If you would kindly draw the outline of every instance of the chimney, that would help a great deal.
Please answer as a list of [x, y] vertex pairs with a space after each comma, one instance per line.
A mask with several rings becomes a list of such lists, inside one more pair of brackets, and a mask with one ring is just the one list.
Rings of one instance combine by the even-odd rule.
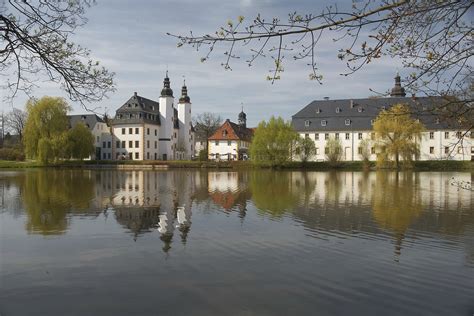
[[137, 92], [134, 92], [134, 97], [137, 97]]
[[351, 98], [350, 103], [350, 108], [354, 108], [354, 102]]

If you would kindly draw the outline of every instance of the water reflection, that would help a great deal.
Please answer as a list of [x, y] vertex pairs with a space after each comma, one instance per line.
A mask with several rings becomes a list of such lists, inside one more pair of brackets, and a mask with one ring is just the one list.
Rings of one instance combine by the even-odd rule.
[[[113, 214], [116, 221], [137, 241], [144, 233], [158, 232], [163, 244], [163, 252], [171, 251], [175, 234], [181, 243], [185, 244], [191, 231], [193, 211], [199, 210], [205, 213], [215, 209], [229, 215], [235, 213], [242, 222], [249, 211], [255, 211], [257, 215], [279, 220], [286, 216], [302, 224], [311, 236], [322, 239], [341, 234], [364, 232], [376, 234], [381, 230], [393, 235], [396, 255], [400, 254], [405, 236], [411, 228], [428, 232], [433, 232], [448, 236], [462, 234], [466, 227], [474, 224], [471, 193], [451, 186], [449, 181], [453, 175], [448, 173], [338, 172], [286, 172], [264, 171], [237, 172], [233, 171], [198, 171], [194, 170], [162, 172], [144, 171], [126, 171], [44, 170], [2, 173], [0, 183], [3, 190], [3, 200], [15, 201], [11, 196], [17, 194], [26, 215], [26, 230], [32, 234], [56, 235], [68, 232], [72, 216], [95, 216]], [[18, 212], [18, 206], [2, 203], [3, 211]], [[470, 181], [471, 173], [459, 173], [455, 175], [461, 180]]]

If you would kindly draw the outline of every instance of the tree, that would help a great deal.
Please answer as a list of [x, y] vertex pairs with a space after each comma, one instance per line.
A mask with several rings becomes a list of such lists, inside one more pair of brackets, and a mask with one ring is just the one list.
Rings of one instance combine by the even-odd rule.
[[79, 122], [78, 124], [68, 131], [67, 140], [69, 157], [78, 159], [82, 160], [90, 156], [95, 151], [94, 142], [94, 137], [90, 131], [83, 123]]
[[209, 112], [205, 112], [198, 115], [194, 120], [194, 125], [196, 132], [197, 137], [203, 138], [207, 140], [222, 124], [222, 119], [219, 115]]
[[302, 162], [305, 163], [313, 158], [316, 154], [316, 149], [314, 141], [307, 137], [300, 137], [297, 139], [296, 146], [296, 151], [297, 155]]
[[15, 108], [5, 116], [5, 124], [7, 128], [17, 135], [19, 135], [20, 141], [22, 140], [23, 132], [27, 118], [27, 114], [26, 112], [16, 108]]
[[424, 129], [424, 124], [410, 117], [410, 108], [402, 104], [397, 104], [387, 110], [382, 111], [376, 119], [373, 126], [375, 134], [377, 145], [381, 150], [377, 162], [380, 166], [395, 158], [395, 167], [399, 169], [399, 162], [401, 157], [406, 163], [410, 164], [413, 158], [419, 156], [419, 145], [416, 140], [421, 140], [421, 134]]
[[298, 135], [293, 129], [290, 122], [286, 122], [280, 117], [276, 118], [272, 116], [268, 122], [264, 121], [260, 122], [255, 132], [249, 149], [251, 160], [256, 163], [268, 164], [272, 166], [278, 166], [286, 163], [290, 160]]
[[51, 160], [55, 160], [62, 158], [66, 155], [67, 133], [69, 122], [66, 114], [70, 108], [63, 98], [53, 97], [44, 97], [38, 100], [32, 99], [28, 101], [26, 106], [28, 115], [24, 131], [24, 144], [27, 157], [39, 159], [42, 163], [47, 163]]
[[370, 141], [367, 139], [363, 139], [359, 144], [359, 146], [360, 150], [359, 155], [365, 164], [368, 164], [370, 159], [371, 154], [370, 147]]
[[100, 66], [98, 62], [90, 59], [90, 52], [85, 48], [72, 42], [70, 38], [76, 29], [86, 23], [85, 11], [94, 1], [90, 0], [56, 1], [34, 1], [10, 0], [0, 7], [0, 72], [9, 78], [3, 87], [11, 90], [10, 97], [14, 97], [18, 91], [23, 91], [29, 94], [34, 86], [34, 82], [42, 76], [46, 76], [52, 81], [60, 84], [72, 101], [84, 102], [101, 100], [107, 93], [114, 90], [113, 73]]
[[341, 161], [343, 152], [342, 151], [342, 147], [341, 143], [339, 139], [331, 138], [330, 137], [326, 143], [325, 150], [326, 159], [330, 164], [335, 165]]

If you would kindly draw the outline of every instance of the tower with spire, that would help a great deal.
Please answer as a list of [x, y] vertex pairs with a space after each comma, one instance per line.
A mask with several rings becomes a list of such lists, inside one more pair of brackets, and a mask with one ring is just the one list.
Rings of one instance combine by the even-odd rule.
[[179, 159], [191, 159], [193, 154], [194, 146], [193, 136], [191, 130], [192, 129], [191, 124], [191, 103], [190, 98], [188, 95], [187, 88], [185, 80], [183, 80], [183, 85], [181, 91], [181, 95], [179, 99], [178, 108], [179, 135], [177, 147], [178, 151]]
[[238, 116], [238, 125], [241, 127], [246, 128], [246, 114], [243, 110], [243, 106], [242, 105], [241, 111]]
[[393, 97], [405, 97], [406, 95], [405, 90], [402, 86], [401, 83], [401, 79], [399, 74], [398, 71], [395, 78], [395, 85], [391, 90], [390, 96]]
[[166, 75], [163, 82], [163, 86], [159, 100], [159, 107], [161, 126], [160, 124], [159, 141], [159, 155], [160, 159], [165, 160], [174, 159], [173, 154], [173, 138], [174, 134], [173, 132], [174, 126], [173, 122], [174, 116], [174, 100], [173, 91], [170, 85], [170, 80], [168, 76], [168, 71], [166, 71]]

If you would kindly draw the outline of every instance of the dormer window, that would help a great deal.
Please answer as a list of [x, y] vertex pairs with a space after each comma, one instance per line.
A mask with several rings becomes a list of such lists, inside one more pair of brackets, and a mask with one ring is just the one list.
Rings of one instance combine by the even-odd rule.
[[435, 123], [438, 124], [440, 123], [440, 119], [438, 118], [437, 118]]
[[80, 118], [83, 120], [87, 119], [86, 118], [86, 116], [84, 115]]
[[359, 107], [357, 111], [360, 113], [363, 112], [363, 108], [361, 107]]
[[376, 120], [372, 119], [370, 121], [371, 126], [372, 125], [374, 125], [374, 121]]
[[321, 109], [319, 108], [317, 108], [316, 111], [317, 114], [321, 113]]
[[341, 111], [341, 110], [338, 106], [336, 109], [336, 113], [340, 113]]
[[327, 125], [327, 121], [326, 120], [322, 120], [321, 122], [321, 126], [326, 126]]
[[351, 124], [351, 120], [350, 119], [346, 119], [345, 121], [345, 125], [348, 126]]
[[311, 121], [307, 120], [305, 122], [305, 127], [309, 127], [310, 126], [310, 122]]
[[127, 104], [127, 105], [130, 109], [131, 105], [131, 104]]
[[228, 133], [227, 130], [223, 130], [222, 132], [222, 136], [225, 137], [226, 137]]
[[382, 111], [385, 111], [386, 109], [385, 105], [384, 107], [383, 105], [381, 108]]

